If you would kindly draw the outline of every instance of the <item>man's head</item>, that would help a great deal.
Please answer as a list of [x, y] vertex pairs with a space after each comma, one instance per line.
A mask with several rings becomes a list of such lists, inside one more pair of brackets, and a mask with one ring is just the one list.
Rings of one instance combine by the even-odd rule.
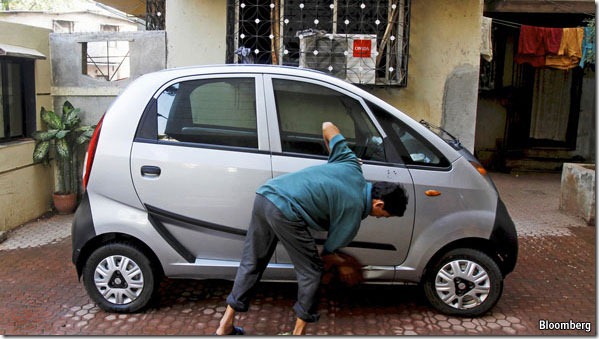
[[405, 190], [401, 184], [379, 181], [381, 182], [374, 182], [372, 188], [372, 209], [370, 215], [377, 217], [403, 216], [408, 202], [408, 197]]

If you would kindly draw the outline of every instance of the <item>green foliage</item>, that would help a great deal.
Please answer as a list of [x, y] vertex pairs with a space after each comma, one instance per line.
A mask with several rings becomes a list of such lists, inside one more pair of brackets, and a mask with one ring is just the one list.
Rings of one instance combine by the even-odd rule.
[[54, 111], [49, 111], [42, 107], [41, 112], [41, 118], [46, 124], [48, 130], [38, 131], [32, 134], [36, 142], [33, 154], [33, 161], [37, 163], [42, 162], [49, 165], [50, 157], [50, 152], [53, 148], [56, 155], [59, 183], [58, 192], [63, 193], [79, 193], [80, 161], [81, 146], [85, 144], [91, 139], [95, 126], [80, 126], [81, 121], [79, 115], [80, 109], [74, 107], [69, 101], [65, 101], [62, 108], [62, 115], [57, 115]]

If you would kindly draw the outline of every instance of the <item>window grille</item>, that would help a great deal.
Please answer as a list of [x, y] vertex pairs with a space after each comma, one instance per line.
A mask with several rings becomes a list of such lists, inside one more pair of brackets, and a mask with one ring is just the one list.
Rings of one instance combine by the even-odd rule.
[[129, 41], [117, 41], [107, 40], [103, 41], [86, 42], [82, 43], [82, 74], [98, 79], [103, 79], [107, 81], [116, 81], [126, 79], [130, 77], [130, 58]]
[[369, 84], [407, 86], [407, 79], [409, 34], [410, 0], [365, 0], [361, 1], [343, 0], [228, 0], [227, 47], [227, 63], [238, 63], [272, 64], [312, 68], [322, 71], [355, 83]]
[[165, 30], [165, 0], [146, 0], [146, 30]]

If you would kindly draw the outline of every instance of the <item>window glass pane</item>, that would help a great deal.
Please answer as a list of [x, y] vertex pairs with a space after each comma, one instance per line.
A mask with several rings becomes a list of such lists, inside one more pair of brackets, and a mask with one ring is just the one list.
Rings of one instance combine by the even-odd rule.
[[273, 83], [280, 128], [282, 151], [318, 155], [329, 155], [322, 139], [322, 123], [326, 121], [332, 122], [337, 125], [353, 151], [364, 160], [372, 160], [385, 161], [385, 156], [381, 136], [372, 123], [359, 101], [326, 87], [313, 84], [287, 80], [275, 79]]
[[179, 141], [241, 147], [258, 148], [255, 96], [255, 83], [253, 78], [199, 80], [184, 82], [171, 86], [158, 97], [157, 109], [158, 140]]
[[424, 138], [407, 126], [400, 120], [388, 112], [373, 104], [368, 104], [375, 116], [387, 134], [391, 144], [395, 146], [404, 163], [408, 164], [444, 167], [449, 166], [449, 161], [433, 146]]
[[10, 126], [10, 137], [17, 137], [23, 135], [23, 118], [24, 114], [23, 107], [22, 80], [20, 64], [9, 63], [7, 68], [8, 88], [8, 98]]

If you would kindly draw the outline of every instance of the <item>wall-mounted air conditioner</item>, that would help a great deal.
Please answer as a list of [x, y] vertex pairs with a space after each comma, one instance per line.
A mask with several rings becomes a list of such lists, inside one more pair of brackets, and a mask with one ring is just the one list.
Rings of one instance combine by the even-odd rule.
[[353, 83], [366, 84], [374, 84], [376, 73], [376, 57], [377, 53], [376, 34], [314, 34], [308, 35], [300, 36], [300, 56], [299, 65], [302, 67], [319, 70], [333, 75]]

